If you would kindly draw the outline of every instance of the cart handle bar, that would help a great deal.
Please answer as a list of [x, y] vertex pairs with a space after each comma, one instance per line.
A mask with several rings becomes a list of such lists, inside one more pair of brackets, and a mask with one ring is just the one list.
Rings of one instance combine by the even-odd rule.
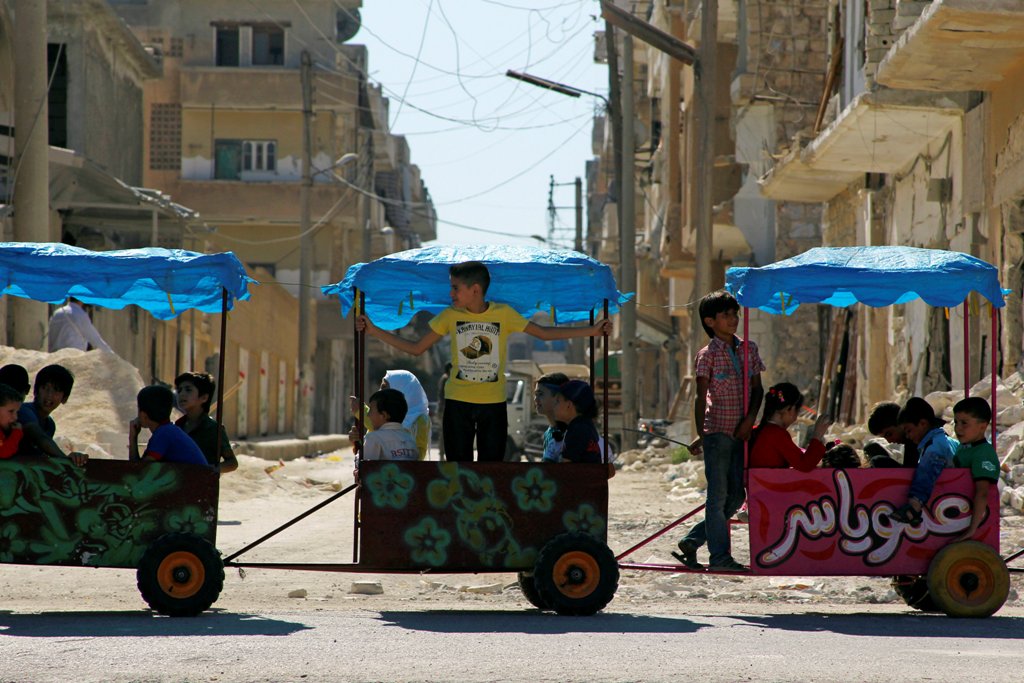
[[225, 564], [231, 561], [302, 520], [358, 487], [358, 483], [353, 483], [344, 489], [299, 515], [224, 559]]
[[617, 563], [637, 550], [658, 538], [677, 526], [705, 509], [705, 504], [702, 504], [682, 516], [659, 531], [615, 557]]

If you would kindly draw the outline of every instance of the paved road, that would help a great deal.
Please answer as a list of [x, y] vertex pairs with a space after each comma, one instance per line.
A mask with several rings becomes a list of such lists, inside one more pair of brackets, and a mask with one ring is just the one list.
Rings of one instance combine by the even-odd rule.
[[890, 605], [883, 610], [810, 612], [796, 605], [732, 605], [707, 602], [688, 614], [637, 614], [608, 612], [589, 618], [565, 618], [519, 610], [483, 611], [371, 611], [361, 608], [335, 608], [246, 614], [218, 611], [193, 619], [157, 618], [144, 611], [102, 612], [0, 613], [0, 681], [663, 681], [710, 680], [835, 681], [1019, 681], [1024, 667], [1024, 609], [1008, 610], [988, 620], [973, 621], [907, 613]]

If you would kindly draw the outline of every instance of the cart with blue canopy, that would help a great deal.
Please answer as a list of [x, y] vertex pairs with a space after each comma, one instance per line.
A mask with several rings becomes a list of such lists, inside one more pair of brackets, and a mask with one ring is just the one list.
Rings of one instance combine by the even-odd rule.
[[[135, 568], [141, 595], [155, 611], [174, 616], [193, 615], [208, 609], [219, 596], [224, 580], [223, 564], [215, 547], [218, 498], [218, 476], [212, 469], [195, 465], [92, 459], [83, 468], [61, 459], [14, 457], [0, 461], [0, 562], [11, 564]], [[250, 280], [234, 254], [205, 254], [156, 248], [95, 252], [62, 244], [0, 243], [0, 276], [4, 294], [58, 305], [71, 296], [85, 303], [119, 310], [133, 304], [166, 321], [189, 309], [221, 314], [221, 358], [217, 420], [221, 421], [227, 312], [238, 301], [247, 299]]]
[[[789, 469], [745, 468], [749, 517], [751, 575], [868, 575], [896, 577], [893, 585], [908, 604], [919, 609], [941, 611], [952, 616], [989, 616], [1001, 607], [1009, 592], [1009, 573], [1024, 571], [1006, 565], [1024, 554], [1024, 549], [1002, 558], [999, 554], [999, 499], [996, 486], [989, 489], [989, 514], [972, 540], [950, 543], [970, 525], [973, 486], [970, 470], [954, 468], [943, 471], [919, 527], [893, 520], [888, 514], [907, 499], [912, 469], [816, 469], [807, 473]], [[729, 268], [725, 285], [746, 311], [752, 307], [774, 314], [790, 315], [799, 305], [817, 303], [845, 308], [859, 302], [876, 308], [918, 300], [937, 307], [964, 306], [965, 346], [971, 294], [975, 293], [988, 301], [992, 330], [992, 377], [997, 373], [999, 311], [1004, 305], [1004, 291], [999, 285], [996, 268], [974, 256], [948, 251], [900, 247], [815, 248], [797, 256], [761, 268]], [[681, 566], [623, 562], [627, 556], [703, 510], [702, 505], [618, 556], [621, 568], [669, 571], [690, 571]], [[748, 315], [743, 315], [743, 337], [747, 336]], [[749, 366], [744, 358], [744, 375], [749, 382]], [[968, 373], [963, 386], [971, 387]], [[991, 408], [996, 412], [994, 391]]]
[[[607, 545], [608, 480], [614, 472], [605, 452], [603, 464], [552, 464], [489, 462], [439, 462], [360, 461], [358, 482], [226, 558], [226, 566], [370, 573], [517, 572], [524, 595], [535, 606], [577, 616], [597, 612], [611, 600], [618, 586], [618, 567]], [[504, 246], [432, 247], [401, 252], [351, 267], [341, 282], [324, 287], [324, 293], [340, 298], [342, 316], [365, 312], [378, 327], [391, 330], [402, 328], [420, 311], [437, 313], [450, 305], [448, 266], [467, 261], [483, 261], [492, 276], [487, 300], [508, 304], [527, 318], [538, 312], [549, 314], [556, 324], [591, 321], [614, 312], [628, 298], [618, 291], [609, 268], [581, 253]], [[344, 564], [257, 563], [238, 560], [240, 556], [310, 514], [355, 489], [353, 562]], [[356, 333], [355, 376], [359, 405], [364, 404], [365, 333]]]

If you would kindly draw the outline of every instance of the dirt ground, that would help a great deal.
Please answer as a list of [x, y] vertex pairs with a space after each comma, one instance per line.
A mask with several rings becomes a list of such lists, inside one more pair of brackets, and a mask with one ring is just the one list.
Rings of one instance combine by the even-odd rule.
[[[416, 608], [447, 609], [528, 606], [518, 589], [515, 574], [445, 575], [367, 575], [252, 569], [244, 574], [229, 568], [221, 597], [213, 608], [241, 613], [280, 609], [316, 610], [352, 607], [380, 610]], [[786, 577], [757, 577], [625, 571], [609, 611], [652, 612], [679, 610], [679, 603], [741, 603], [768, 608], [775, 602], [825, 607], [849, 605], [891, 605], [894, 611], [907, 611], [884, 578]], [[338, 452], [321, 458], [288, 462], [281, 467], [243, 455], [240, 470], [223, 478], [218, 547], [226, 556], [351, 482], [351, 455]], [[111, 611], [146, 609], [136, 589], [134, 571], [0, 565], [0, 609], [18, 612], [40, 612], [70, 610]], [[657, 464], [618, 472], [610, 482], [609, 546], [618, 553], [659, 530], [702, 500], [697, 488], [673, 490], [669, 465]], [[350, 562], [352, 558], [352, 502], [348, 496], [301, 522], [246, 557], [251, 561]], [[1024, 517], [1004, 506], [1001, 547], [1004, 554], [1024, 545]], [[671, 532], [631, 556], [634, 561], [672, 563], [671, 553], [682, 529]], [[744, 526], [733, 529], [734, 556], [743, 563], [749, 559]], [[1024, 579], [1013, 574], [1008, 606], [1023, 607]], [[352, 590], [378, 590], [379, 594], [364, 594]]]

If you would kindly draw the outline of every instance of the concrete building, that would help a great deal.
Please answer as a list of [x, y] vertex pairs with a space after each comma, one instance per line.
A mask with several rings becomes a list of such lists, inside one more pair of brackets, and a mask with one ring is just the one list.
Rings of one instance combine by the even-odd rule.
[[[146, 81], [160, 76], [159, 65], [103, 0], [85, 0], [74, 3], [50, 2], [47, 6], [47, 53], [48, 84], [48, 119], [37, 121], [48, 136], [49, 223], [37, 231], [37, 241], [64, 242], [98, 250], [152, 246], [180, 247], [186, 230], [198, 220], [195, 212], [171, 200], [166, 194], [142, 188], [143, 88]], [[15, 61], [13, 37], [17, 27], [13, 1], [0, 2], [0, 100], [0, 218], [5, 240], [12, 240], [13, 189], [19, 162], [15, 157], [14, 103]], [[95, 324], [119, 355], [136, 365], [147, 379], [164, 378], [174, 369], [161, 366], [162, 348], [173, 340], [173, 331], [133, 309], [129, 311], [96, 311]], [[39, 329], [25, 347], [46, 349], [45, 329]], [[4, 316], [9, 326], [14, 316]]]
[[[312, 59], [312, 132], [310, 210], [312, 229], [313, 337], [316, 341], [313, 393], [313, 432], [342, 431], [351, 381], [351, 331], [339, 318], [337, 302], [322, 299], [318, 286], [339, 280], [350, 265], [435, 238], [436, 224], [432, 203], [404, 138], [388, 131], [387, 100], [368, 80], [367, 48], [347, 43], [359, 31], [359, 0], [245, 3], [203, 0], [156, 1], [114, 0], [112, 4], [144, 44], [151, 46], [162, 62], [163, 76], [146, 84], [144, 180], [199, 211], [212, 231], [195, 237], [214, 250], [233, 250], [241, 260], [297, 295], [300, 278], [300, 187], [304, 171], [302, 57], [305, 52]], [[251, 377], [286, 392], [289, 420], [296, 387], [296, 348], [266, 355], [256, 349], [273, 347], [278, 339], [299, 334], [293, 325], [256, 328], [248, 342], [231, 351], [240, 377]], [[247, 386], [246, 404], [274, 404], [278, 394]], [[240, 437], [253, 431], [253, 421], [240, 419], [236, 428]], [[264, 434], [265, 419], [256, 429]]]
[[[757, 179], [772, 166], [775, 143], [812, 130], [827, 64], [827, 0], [800, 0], [785, 3], [719, 0], [716, 54], [714, 121], [709, 132], [713, 146], [711, 288], [722, 287], [726, 268], [735, 265], [764, 265], [821, 243], [821, 207], [798, 202], [778, 201], [762, 196]], [[633, 85], [637, 149], [634, 161], [637, 172], [636, 229], [638, 330], [643, 343], [638, 352], [640, 413], [687, 418], [693, 403], [692, 362], [698, 348], [690, 348], [691, 316], [703, 292], [694, 292], [697, 213], [695, 190], [700, 172], [696, 158], [698, 146], [697, 97], [694, 69], [635, 39]], [[815, 310], [802, 310], [784, 324], [799, 326], [800, 334], [778, 334], [770, 317], [752, 313], [750, 332], [768, 366], [764, 382], [788, 380], [815, 396], [819, 380], [819, 320]], [[594, 159], [587, 167], [591, 244], [602, 259], [614, 264], [618, 259], [618, 227], [611, 127], [603, 116], [594, 123]], [[641, 20], [691, 45], [700, 46], [701, 0], [669, 0], [665, 2], [617, 2]], [[598, 34], [598, 60], [605, 59], [604, 33]]]
[[[1012, 0], [869, 0], [832, 0], [828, 3], [830, 64], [827, 114], [813, 135], [795, 140], [779, 139], [790, 146], [760, 181], [765, 197], [823, 207], [822, 223], [827, 245], [901, 245], [950, 249], [972, 254], [999, 266], [1003, 283], [1012, 290], [998, 335], [1002, 346], [1001, 372], [1011, 372], [1021, 361], [1022, 207], [1024, 181], [1017, 170], [1023, 157], [1024, 99], [1017, 84], [1024, 73], [1024, 6]], [[965, 336], [961, 307], [947, 312], [915, 303], [883, 309], [858, 308], [853, 321], [858, 414], [878, 400], [963, 386], [966, 341], [972, 379], [989, 373], [990, 311], [971, 298], [972, 320]]]

